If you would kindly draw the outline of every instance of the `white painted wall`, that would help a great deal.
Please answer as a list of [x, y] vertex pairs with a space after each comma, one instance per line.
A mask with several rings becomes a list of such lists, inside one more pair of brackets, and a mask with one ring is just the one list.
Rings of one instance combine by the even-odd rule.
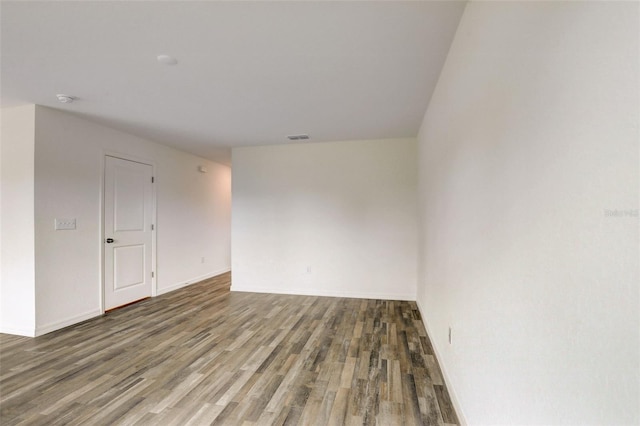
[[35, 287], [34, 210], [34, 154], [35, 106], [27, 106], [2, 109], [0, 113], [0, 186], [1, 201], [0, 208], [0, 254], [0, 332], [32, 336], [35, 328], [35, 304], [34, 299]]
[[416, 234], [417, 209], [415, 200], [417, 180], [415, 139], [320, 143], [238, 148], [233, 149], [232, 291], [247, 291], [413, 300], [415, 296], [417, 239]]
[[[440, 359], [468, 425], [570, 424], [627, 425], [639, 423], [640, 344], [639, 267], [639, 165], [638, 2], [470, 2], [464, 14], [419, 135], [420, 255], [418, 301]], [[447, 326], [453, 326], [453, 345], [447, 344]], [[619, 210], [621, 216], [607, 216], [607, 210]]]
[[[162, 145], [101, 126], [60, 111], [37, 106], [36, 113], [35, 185], [36, 318], [36, 326], [39, 334], [100, 314], [101, 310], [101, 206], [104, 152], [119, 153], [151, 162], [155, 166], [157, 206], [157, 287], [160, 294], [207, 277], [228, 271], [230, 266], [230, 168]], [[77, 229], [73, 231], [54, 231], [54, 218], [77, 218]], [[197, 172], [199, 164], [209, 169], [207, 174]]]

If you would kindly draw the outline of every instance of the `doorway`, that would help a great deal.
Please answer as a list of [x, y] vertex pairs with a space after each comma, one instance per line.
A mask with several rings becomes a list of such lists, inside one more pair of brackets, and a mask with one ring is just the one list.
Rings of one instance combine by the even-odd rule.
[[103, 216], [104, 220], [103, 249], [104, 282], [103, 289], [105, 311], [128, 304], [151, 296], [154, 278], [153, 264], [154, 252], [154, 230], [155, 206], [153, 169], [152, 165], [107, 155], [105, 159], [104, 194]]

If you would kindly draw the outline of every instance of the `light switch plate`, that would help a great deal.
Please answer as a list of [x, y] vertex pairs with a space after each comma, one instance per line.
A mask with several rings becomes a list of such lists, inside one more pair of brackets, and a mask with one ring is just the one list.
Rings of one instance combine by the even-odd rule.
[[75, 218], [71, 219], [60, 219], [56, 218], [55, 221], [55, 230], [75, 230], [76, 228], [76, 220]]

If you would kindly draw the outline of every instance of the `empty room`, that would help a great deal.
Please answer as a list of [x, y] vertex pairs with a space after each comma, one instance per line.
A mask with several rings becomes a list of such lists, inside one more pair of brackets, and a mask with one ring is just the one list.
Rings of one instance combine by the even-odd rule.
[[627, 1], [0, 1], [0, 425], [640, 425], [640, 2]]

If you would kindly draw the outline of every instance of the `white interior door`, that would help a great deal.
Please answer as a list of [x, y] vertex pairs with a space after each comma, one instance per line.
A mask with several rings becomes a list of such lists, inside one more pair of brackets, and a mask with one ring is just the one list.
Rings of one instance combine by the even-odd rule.
[[105, 167], [104, 234], [104, 301], [105, 311], [151, 296], [152, 292], [152, 231], [153, 209], [152, 166], [128, 160], [107, 156]]

